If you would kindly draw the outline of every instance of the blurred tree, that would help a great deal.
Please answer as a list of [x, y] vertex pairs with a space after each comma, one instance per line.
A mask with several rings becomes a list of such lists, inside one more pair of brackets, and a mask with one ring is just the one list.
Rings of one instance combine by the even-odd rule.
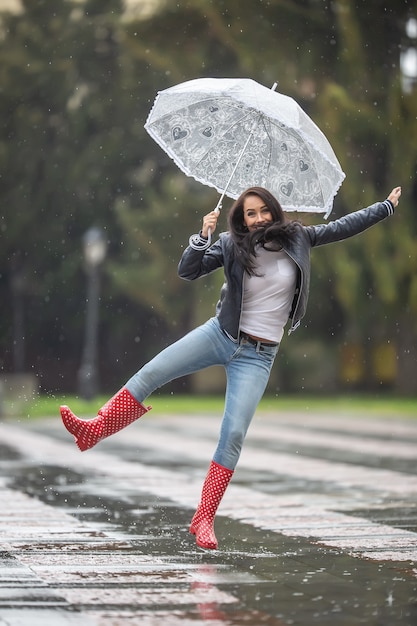
[[368, 348], [360, 353], [369, 361], [360, 364], [360, 384], [374, 386], [379, 382], [372, 366], [372, 352], [378, 353], [381, 344], [395, 342], [398, 365], [395, 383], [398, 390], [413, 393], [417, 362], [416, 354], [410, 346], [416, 345], [415, 229], [416, 221], [411, 211], [415, 194], [416, 145], [406, 140], [415, 125], [416, 92], [413, 88], [406, 94], [402, 88], [399, 54], [406, 44], [406, 25], [417, 13], [415, 1], [397, 5], [376, 1], [337, 0], [333, 2], [301, 1], [290, 3], [284, 1], [241, 3], [233, 0], [215, 3], [190, 0], [184, 3], [165, 2], [158, 14], [145, 23], [133, 25], [134, 31], [147, 55], [151, 69], [162, 77], [159, 88], [200, 75], [219, 76], [250, 76], [267, 85], [278, 79], [280, 90], [296, 97], [328, 135], [348, 175], [335, 204], [336, 216], [384, 198], [395, 184], [403, 184], [403, 198], [396, 218], [341, 246], [327, 248], [314, 254], [313, 264], [318, 276], [313, 279], [310, 322], [312, 331], [326, 341], [333, 337], [333, 358], [342, 341], [349, 346], [358, 344]]
[[[72, 192], [65, 183], [63, 174], [68, 168], [68, 147], [69, 122], [65, 106], [73, 88], [74, 65], [69, 45], [73, 31], [69, 4], [43, 1], [38, 3], [23, 2], [23, 14], [3, 17], [3, 36], [0, 46], [0, 81], [2, 92], [0, 103], [1, 118], [0, 153], [2, 180], [0, 191], [2, 204], [2, 244], [0, 248], [0, 261], [2, 301], [9, 302], [10, 285], [19, 276], [26, 320], [21, 320], [19, 328], [13, 327], [10, 315], [3, 317], [3, 332], [8, 344], [3, 341], [2, 364], [16, 367], [16, 363], [10, 363], [13, 343], [26, 341], [33, 336], [50, 345], [55, 339], [57, 308], [50, 295], [56, 292], [57, 282], [72, 281], [75, 267], [73, 255], [65, 243], [72, 219]], [[67, 257], [65, 272], [58, 277], [56, 267], [63, 255]], [[32, 305], [42, 302], [42, 317], [34, 319]], [[19, 368], [31, 367], [22, 358]], [[43, 320], [47, 320], [48, 330], [43, 325]]]
[[[310, 328], [292, 336], [288, 351], [295, 354], [311, 333], [322, 342], [323, 355], [334, 358], [341, 344], [360, 344], [371, 365], [372, 346], [389, 342], [397, 348], [397, 388], [414, 393], [417, 295], [416, 262], [416, 219], [412, 209], [416, 199], [416, 142], [410, 141], [416, 126], [416, 88], [411, 79], [405, 85], [400, 65], [401, 54], [417, 44], [406, 25], [417, 16], [416, 0], [393, 4], [376, 0], [255, 0], [249, 4], [233, 0], [161, 0], [156, 9], [140, 19], [127, 20], [121, 0], [24, 0], [21, 15], [3, 15], [0, 46], [1, 126], [0, 137], [1, 203], [0, 289], [4, 311], [0, 327], [1, 367], [10, 369], [22, 353], [13, 349], [12, 314], [24, 324], [29, 345], [26, 365], [47, 378], [46, 388], [73, 389], [81, 348], [84, 300], [81, 237], [94, 222], [109, 232], [109, 259], [104, 291], [102, 356], [110, 385], [129, 373], [137, 361], [131, 346], [140, 335], [141, 358], [183, 332], [210, 312], [221, 276], [191, 286], [176, 279], [177, 259], [191, 232], [199, 229], [202, 215], [215, 204], [216, 194], [182, 175], [142, 128], [158, 90], [197, 76], [248, 76], [267, 86], [278, 80], [279, 90], [295, 97], [327, 134], [348, 176], [336, 199], [334, 215], [340, 215], [384, 197], [395, 183], [403, 184], [403, 197], [397, 216], [351, 242], [314, 252], [313, 292], [306, 322]], [[361, 382], [376, 386], [377, 378]], [[362, 371], [373, 371], [362, 363]]]
[[387, 379], [382, 380], [372, 362], [375, 354], [382, 354], [381, 346], [391, 347], [391, 383], [399, 392], [414, 393], [417, 374], [416, 274], [417, 264], [417, 223], [413, 207], [417, 199], [416, 173], [417, 159], [417, 144], [407, 139], [417, 133], [417, 84], [405, 91], [400, 67], [401, 51], [408, 46], [417, 44], [407, 38], [407, 22], [417, 15], [417, 2], [409, 2], [394, 6], [387, 3], [358, 3], [351, 0], [338, 0], [335, 13], [340, 49], [338, 81], [326, 81], [317, 99], [317, 119], [322, 128], [331, 127], [334, 137], [333, 145], [348, 175], [340, 194], [342, 201], [338, 207], [338, 214], [357, 208], [359, 202], [364, 206], [386, 196], [394, 185], [401, 184], [404, 192], [395, 218], [334, 250], [329, 248], [317, 254], [317, 263], [323, 272], [326, 264], [333, 282], [335, 296], [345, 312], [344, 340], [348, 345], [358, 343], [364, 347], [362, 368], [365, 382], [384, 385]]
[[190, 286], [179, 278], [177, 272], [180, 250], [188, 244], [189, 233], [186, 225], [199, 231], [202, 211], [208, 204], [208, 199], [213, 193], [202, 187], [195, 185], [195, 189], [191, 190], [183, 175], [178, 174], [171, 177], [165, 176], [161, 190], [151, 188], [145, 190], [140, 209], [135, 210], [130, 207], [127, 200], [119, 200], [116, 206], [117, 217], [124, 232], [128, 234], [125, 245], [120, 256], [108, 267], [114, 283], [122, 293], [142, 302], [169, 326], [179, 328], [180, 333], [194, 321], [190, 295], [196, 296], [196, 290], [190, 290]]
[[[123, 44], [122, 3], [117, 0], [80, 2], [44, 0], [35, 3], [24, 0], [22, 14], [2, 16], [3, 39], [0, 43], [0, 79], [3, 95], [0, 104], [2, 119], [0, 138], [0, 161], [3, 173], [0, 194], [2, 202], [2, 245], [0, 249], [0, 287], [4, 302], [9, 303], [11, 285], [19, 285], [18, 300], [24, 299], [25, 321], [19, 316], [19, 328], [13, 328], [12, 301], [2, 320], [2, 368], [17, 369], [12, 346], [17, 340], [26, 342], [28, 357], [20, 360], [19, 367], [36, 370], [40, 377], [58, 372], [53, 362], [62, 357], [62, 375], [68, 372], [67, 362], [75, 372], [81, 351], [84, 300], [85, 296], [81, 239], [85, 231], [94, 223], [108, 227], [114, 250], [120, 239], [114, 223], [113, 205], [119, 194], [128, 195], [137, 192], [133, 174], [144, 153], [140, 139], [143, 132], [141, 111], [138, 107], [140, 88]], [[70, 380], [55, 381], [55, 385], [75, 384], [74, 374]]]

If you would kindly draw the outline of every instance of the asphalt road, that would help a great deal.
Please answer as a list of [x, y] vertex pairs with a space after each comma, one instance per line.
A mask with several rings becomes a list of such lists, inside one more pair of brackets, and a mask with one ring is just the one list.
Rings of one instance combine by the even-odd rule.
[[195, 626], [199, 624], [241, 626], [326, 625], [417, 626], [417, 420], [381, 419], [365, 416], [303, 414], [257, 415], [251, 427], [237, 471], [219, 509], [215, 527], [220, 550], [208, 552], [197, 548], [188, 528], [215, 445], [219, 426], [219, 416], [164, 417], [149, 413], [133, 425], [89, 451], [80, 453], [58, 418], [35, 421], [20, 420], [0, 422], [0, 626]]

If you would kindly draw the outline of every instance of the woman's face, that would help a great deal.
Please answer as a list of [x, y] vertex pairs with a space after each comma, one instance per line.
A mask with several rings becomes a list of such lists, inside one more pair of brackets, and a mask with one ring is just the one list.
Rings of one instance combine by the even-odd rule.
[[243, 202], [243, 207], [244, 223], [249, 231], [255, 231], [256, 229], [264, 227], [268, 224], [273, 222], [273, 217], [270, 210], [259, 196], [255, 195], [248, 195]]

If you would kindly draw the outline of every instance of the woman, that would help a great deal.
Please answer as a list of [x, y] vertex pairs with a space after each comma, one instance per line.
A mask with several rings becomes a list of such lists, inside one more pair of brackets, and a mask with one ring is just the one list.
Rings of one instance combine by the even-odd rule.
[[267, 384], [271, 370], [287, 321], [291, 320], [290, 332], [296, 329], [305, 313], [309, 292], [310, 248], [345, 239], [361, 232], [392, 214], [401, 194], [401, 187], [394, 188], [386, 200], [328, 223], [315, 226], [305, 226], [287, 219], [278, 201], [265, 188], [253, 187], [244, 192], [231, 207], [228, 218], [229, 232], [221, 233], [218, 240], [211, 246], [211, 233], [216, 229], [218, 214], [214, 211], [204, 216], [201, 233], [193, 236], [179, 263], [179, 276], [187, 280], [193, 280], [223, 267], [225, 278], [215, 316], [164, 350], [136, 373], [116, 395], [107, 402], [94, 419], [86, 421], [78, 419], [65, 405], [61, 407], [62, 419], [68, 431], [73, 434], [80, 450], [85, 450], [136, 420], [152, 407], [144, 407], [142, 403], [154, 390], [174, 379], [213, 365], [223, 365], [227, 375], [224, 413], [218, 443], [203, 486], [200, 502], [191, 523], [190, 532], [196, 535], [196, 544], [203, 548], [216, 549], [218, 544], [214, 532], [214, 517], [238, 461], [247, 430]]

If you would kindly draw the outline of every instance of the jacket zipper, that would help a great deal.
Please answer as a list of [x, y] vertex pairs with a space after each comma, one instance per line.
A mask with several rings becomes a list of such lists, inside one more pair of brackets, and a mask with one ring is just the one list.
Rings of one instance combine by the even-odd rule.
[[301, 322], [299, 319], [294, 325], [293, 321], [295, 317], [295, 314], [298, 308], [303, 287], [304, 278], [302, 269], [300, 265], [296, 259], [283, 247], [284, 250], [297, 266], [299, 270], [300, 274], [300, 284], [298, 290], [298, 295], [296, 303], [293, 310], [294, 311], [292, 319], [292, 323], [290, 328], [288, 331], [288, 336], [297, 329]]

